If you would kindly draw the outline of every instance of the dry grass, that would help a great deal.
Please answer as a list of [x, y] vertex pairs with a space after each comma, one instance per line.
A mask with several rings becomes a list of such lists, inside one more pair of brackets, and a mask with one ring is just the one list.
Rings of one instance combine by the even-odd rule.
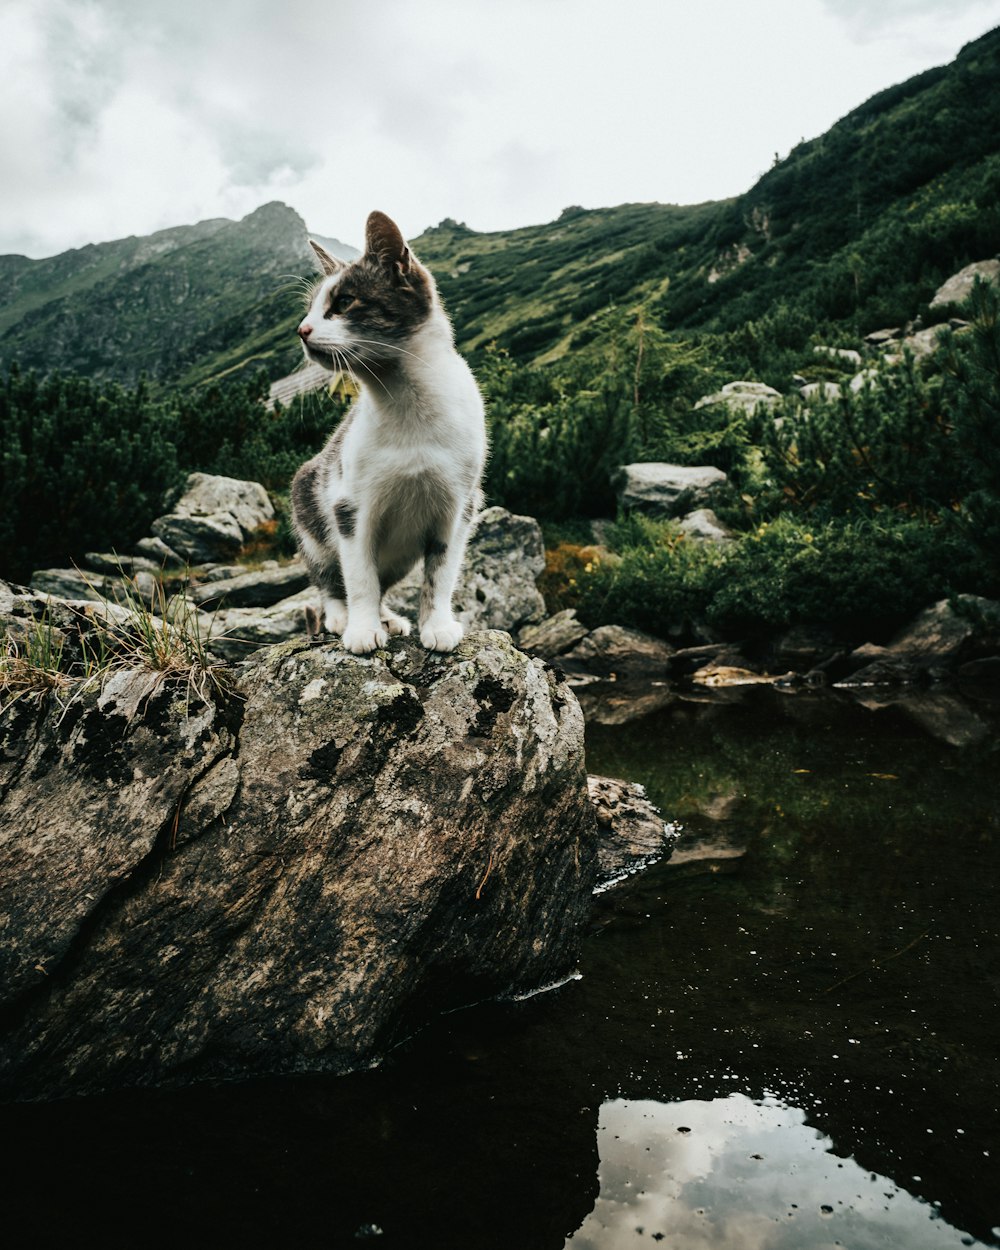
[[39, 702], [50, 696], [65, 704], [95, 685], [103, 685], [114, 672], [140, 669], [157, 675], [157, 683], [167, 681], [185, 687], [188, 703], [193, 697], [206, 702], [214, 695], [231, 693], [226, 664], [212, 656], [209, 649], [211, 630], [204, 631], [202, 616], [181, 596], [168, 597], [160, 584], [149, 602], [127, 581], [116, 593], [105, 612], [80, 618], [76, 626], [61, 630], [51, 623], [51, 604], [38, 620], [24, 622], [23, 628], [7, 628], [0, 640], [0, 708], [29, 697]]

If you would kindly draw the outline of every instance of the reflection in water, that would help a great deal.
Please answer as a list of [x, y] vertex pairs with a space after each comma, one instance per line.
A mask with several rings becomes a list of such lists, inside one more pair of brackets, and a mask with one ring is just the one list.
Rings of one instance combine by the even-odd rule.
[[643, 1244], [661, 1242], [675, 1250], [825, 1250], [840, 1246], [863, 1250], [897, 1246], [912, 1250], [941, 1250], [982, 1244], [942, 1222], [935, 1207], [919, 1201], [891, 1181], [831, 1153], [832, 1141], [805, 1123], [805, 1112], [771, 1098], [757, 1101], [735, 1094], [709, 1101], [656, 1102], [615, 1099], [602, 1105], [599, 1125], [600, 1193], [593, 1211], [566, 1244], [568, 1250], [628, 1250]]

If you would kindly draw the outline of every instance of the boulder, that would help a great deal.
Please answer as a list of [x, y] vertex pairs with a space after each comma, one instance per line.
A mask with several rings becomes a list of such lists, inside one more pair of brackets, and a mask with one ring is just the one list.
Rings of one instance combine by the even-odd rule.
[[260, 526], [274, 519], [274, 511], [266, 491], [259, 483], [194, 472], [188, 477], [184, 492], [169, 512], [152, 523], [153, 534], [170, 548], [194, 564], [233, 557]]
[[599, 890], [607, 889], [657, 860], [668, 856], [679, 831], [677, 826], [667, 824], [640, 784], [591, 774], [588, 778], [589, 793], [596, 812], [599, 842], [598, 856]]
[[879, 385], [880, 375], [878, 368], [867, 368], [856, 374], [850, 379], [849, 386], [851, 393], [857, 394], [866, 388], [873, 388]]
[[670, 644], [639, 631], [616, 625], [600, 626], [588, 634], [569, 651], [559, 657], [559, 667], [568, 673], [601, 678], [643, 675], [666, 674], [674, 649]]
[[[910, 351], [917, 358], [929, 356], [937, 349], [941, 336], [950, 328], [946, 325], [942, 324], [919, 330], [906, 336], [901, 342], [900, 346]], [[895, 363], [899, 361], [901, 357], [895, 356], [888, 359]]]
[[555, 657], [569, 650], [587, 635], [589, 629], [577, 619], [576, 609], [565, 609], [535, 624], [523, 627], [518, 636], [518, 645], [528, 653], [548, 658]]
[[952, 304], [962, 304], [967, 300], [977, 279], [1000, 285], [1000, 259], [993, 259], [972, 263], [950, 277], [937, 291], [930, 302], [929, 308], [933, 309]]
[[[470, 629], [498, 629], [511, 632], [526, 624], [541, 621], [545, 615], [545, 602], [534, 581], [545, 567], [544, 545], [540, 526], [534, 518], [515, 515], [500, 507], [491, 507], [481, 514], [469, 544], [453, 602], [456, 615]], [[416, 622], [423, 572], [419, 564], [411, 574], [388, 593], [386, 600], [391, 608]]]
[[120, 555], [114, 552], [108, 553], [89, 552], [84, 555], [82, 562], [85, 569], [113, 576], [129, 576], [139, 572], [158, 574], [161, 570], [161, 564], [150, 558], [140, 555]]
[[36, 570], [31, 577], [31, 589], [40, 595], [65, 600], [99, 602], [112, 595], [114, 587], [123, 585], [123, 579], [110, 577], [106, 574], [83, 572], [75, 568]]
[[735, 532], [723, 523], [711, 509], [703, 508], [688, 514], [679, 521], [680, 528], [692, 541], [722, 543], [733, 541], [736, 537]]
[[799, 388], [799, 395], [807, 402], [817, 399], [830, 401], [839, 399], [842, 393], [840, 384], [827, 381], [809, 382]]
[[240, 570], [191, 588], [188, 596], [198, 607], [207, 610], [224, 605], [229, 608], [268, 607], [299, 593], [309, 586], [309, 577], [302, 560], [295, 560], [284, 566], [251, 570]]
[[729, 687], [762, 684], [775, 684], [779, 679], [772, 675], [760, 673], [743, 667], [713, 663], [694, 672], [692, 679], [693, 683], [709, 687]]
[[867, 344], [874, 347], [880, 347], [902, 337], [904, 331], [899, 327], [891, 327], [873, 331], [866, 335], [864, 341]]
[[20, 1100], [59, 1097], [114, 1089], [309, 1071], [343, 1072], [368, 1067], [437, 1013], [488, 997], [526, 994], [572, 972], [596, 874], [596, 829], [584, 768], [582, 716], [574, 697], [544, 661], [524, 656], [503, 633], [483, 632], [467, 637], [452, 655], [431, 654], [407, 639], [367, 658], [303, 641], [263, 651], [202, 697], [158, 674], [126, 669], [62, 707], [13, 704], [0, 716], [0, 742], [18, 747], [0, 819], [0, 990], [6, 1025], [0, 1046], [0, 1092]]
[[855, 366], [860, 366], [862, 362], [861, 353], [853, 349], [837, 348], [825, 345], [817, 345], [813, 347], [814, 354]]
[[158, 537], [151, 536], [139, 540], [136, 544], [136, 553], [140, 556], [153, 560], [158, 566], [165, 567], [183, 566], [186, 561], [169, 547]]
[[897, 633], [885, 647], [866, 643], [852, 652], [848, 659], [849, 673], [837, 684], [847, 686], [908, 684], [929, 672], [953, 670], [969, 661], [1000, 652], [1000, 603], [973, 595], [960, 595], [950, 600], [942, 600], [921, 612], [912, 622]]
[[709, 506], [715, 496], [729, 482], [726, 473], [713, 466], [682, 466], [659, 462], [640, 462], [618, 467], [613, 476], [612, 484], [616, 490], [621, 507], [625, 510], [636, 510], [667, 517], [682, 516], [697, 508]]
[[892, 638], [887, 649], [891, 654], [904, 657], [920, 667], [936, 665], [953, 665], [1000, 648], [1000, 603], [978, 596], [966, 594], [957, 596], [952, 600], [941, 600], [919, 614], [911, 623]]
[[751, 415], [761, 404], [770, 411], [783, 397], [776, 389], [759, 382], [738, 380], [725, 384], [718, 392], [699, 398], [694, 405], [696, 410], [713, 406], [722, 406]]

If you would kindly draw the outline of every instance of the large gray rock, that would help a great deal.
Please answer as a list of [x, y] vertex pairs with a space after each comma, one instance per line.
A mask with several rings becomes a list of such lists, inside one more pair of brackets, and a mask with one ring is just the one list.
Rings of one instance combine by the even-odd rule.
[[274, 511], [266, 491], [259, 483], [194, 472], [188, 477], [184, 493], [169, 512], [152, 523], [153, 534], [170, 548], [193, 563], [229, 559], [264, 524], [274, 519]]
[[952, 600], [941, 600], [923, 611], [907, 626], [893, 637], [887, 649], [892, 654], [902, 656], [919, 665], [952, 664], [983, 654], [1000, 645], [1000, 603], [973, 595], [961, 595]]
[[75, 568], [54, 568], [35, 571], [31, 577], [31, 587], [37, 594], [65, 600], [99, 602], [113, 594], [114, 587], [123, 585], [123, 579], [110, 577], [106, 574], [91, 572], [82, 572]]
[[288, 641], [302, 636], [306, 633], [305, 614], [307, 606], [315, 604], [317, 597], [316, 592], [310, 587], [267, 608], [222, 608], [212, 613], [208, 644], [211, 651], [228, 659], [241, 659], [259, 647]]
[[835, 401], [841, 397], [842, 391], [840, 384], [828, 381], [809, 382], [799, 388], [799, 393], [806, 402], [817, 399], [828, 401]]
[[952, 304], [961, 304], [967, 300], [977, 278], [996, 284], [1000, 282], [1000, 259], [993, 259], [972, 263], [950, 277], [937, 291], [930, 302], [931, 309]]
[[[470, 629], [498, 629], [510, 632], [525, 624], [542, 620], [545, 615], [545, 603], [534, 581], [545, 566], [544, 544], [540, 526], [534, 518], [515, 515], [500, 507], [491, 507], [482, 513], [470, 542], [453, 601], [456, 615]], [[390, 591], [386, 598], [390, 608], [417, 622], [423, 565], [419, 564], [410, 575]]]
[[46, 1098], [118, 1088], [298, 1071], [345, 1071], [369, 1066], [436, 1013], [487, 997], [526, 994], [572, 971], [596, 873], [596, 829], [584, 769], [582, 716], [573, 695], [544, 662], [524, 656], [503, 633], [474, 634], [446, 657], [404, 640], [370, 657], [349, 656], [336, 642], [314, 647], [306, 641], [268, 650], [239, 668], [232, 693], [201, 698], [150, 673], [128, 670], [61, 709], [13, 704], [0, 718], [0, 744], [16, 746], [0, 821], [0, 991], [7, 1025], [0, 1046], [0, 1090], [11, 1098]]
[[206, 610], [224, 605], [231, 608], [268, 607], [301, 592], [309, 586], [308, 573], [300, 560], [296, 560], [277, 568], [235, 572], [192, 588], [188, 595], [196, 605]]
[[783, 397], [779, 391], [763, 383], [751, 381], [737, 380], [724, 385], [719, 392], [701, 397], [694, 405], [696, 410], [708, 407], [722, 406], [751, 415], [762, 404], [768, 410], [773, 409]]
[[838, 348], [826, 345], [817, 345], [813, 347], [814, 354], [823, 356], [829, 359], [860, 367], [862, 360], [861, 353], [854, 349]]
[[968, 661], [1000, 652], [1000, 602], [966, 594], [940, 601], [923, 611], [884, 646], [865, 644], [852, 652], [847, 662], [852, 671], [837, 684], [847, 687], [907, 684], [930, 672], [953, 670]]
[[636, 510], [667, 517], [681, 516], [696, 508], [709, 506], [720, 489], [726, 486], [728, 479], [723, 471], [713, 466], [682, 466], [659, 462], [640, 462], [618, 467], [611, 482], [617, 492], [620, 505], [624, 510]]

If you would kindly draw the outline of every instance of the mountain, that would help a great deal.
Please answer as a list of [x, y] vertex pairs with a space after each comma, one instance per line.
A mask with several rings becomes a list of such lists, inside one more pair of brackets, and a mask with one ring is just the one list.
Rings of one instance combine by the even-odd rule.
[[[1000, 33], [998, 28], [962, 49], [955, 61], [877, 94], [818, 138], [800, 144], [739, 197], [698, 205], [631, 204], [599, 209], [568, 208], [553, 223], [484, 234], [449, 219], [413, 240], [414, 252], [434, 271], [463, 349], [474, 354], [493, 340], [521, 360], [553, 361], [570, 350], [601, 351], [608, 306], [642, 304], [651, 321], [682, 336], [720, 335], [759, 322], [757, 333], [779, 338], [789, 324], [843, 328], [847, 337], [926, 314], [930, 295], [952, 271], [1000, 251]], [[44, 260], [0, 256], [0, 359], [43, 369], [55, 366], [132, 382], [143, 371], [158, 383], [187, 387], [264, 368], [273, 379], [291, 371], [301, 361], [293, 329], [301, 304], [300, 279], [314, 273], [305, 224], [292, 208], [272, 202], [238, 222], [216, 220], [73, 251]], [[316, 235], [328, 249], [344, 256], [354, 249]]]
[[[305, 224], [294, 210], [281, 203], [268, 203], [237, 222], [219, 219], [136, 238], [89, 246], [40, 261], [16, 256], [0, 257], [0, 356], [26, 367], [63, 369], [132, 382], [143, 372], [156, 381], [188, 386], [262, 366], [274, 375], [288, 372], [301, 358], [291, 328], [301, 304], [300, 279], [316, 273]], [[339, 254], [356, 255], [356, 250], [335, 240], [326, 240]]]

